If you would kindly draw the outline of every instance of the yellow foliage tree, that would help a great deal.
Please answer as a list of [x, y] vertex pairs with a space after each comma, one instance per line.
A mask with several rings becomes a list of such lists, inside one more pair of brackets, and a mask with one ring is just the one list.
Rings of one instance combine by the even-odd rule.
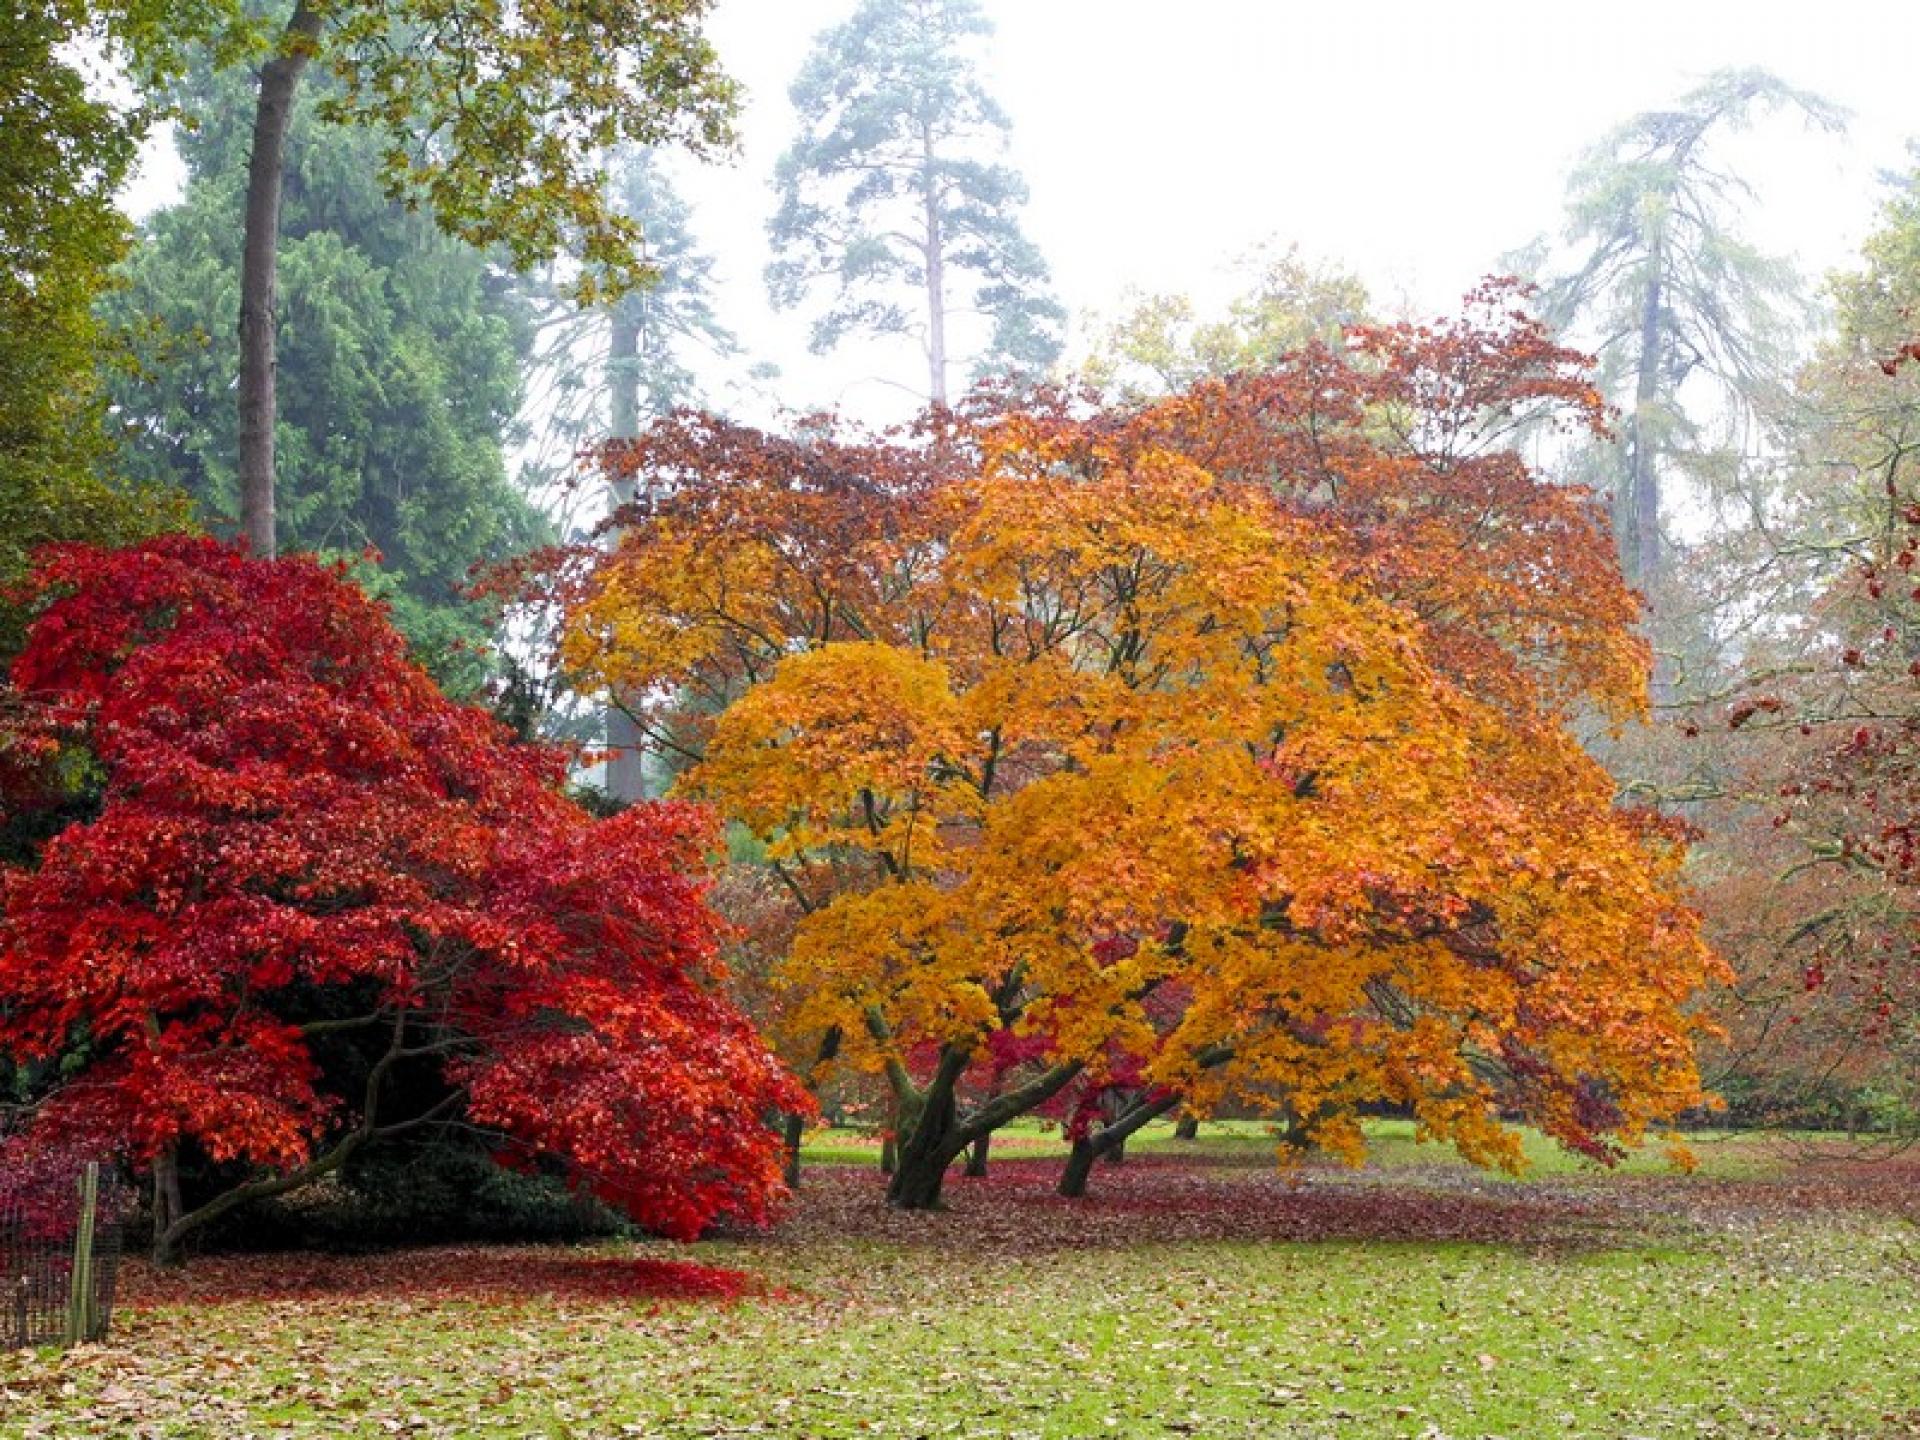
[[[944, 1173], [963, 1148], [1014, 1117], [1126, 1070], [1144, 1098], [1107, 1139], [1176, 1102], [1202, 1113], [1232, 1097], [1271, 1104], [1319, 1145], [1357, 1158], [1359, 1107], [1391, 1101], [1478, 1162], [1517, 1167], [1516, 1115], [1602, 1158], [1701, 1099], [1688, 999], [1719, 973], [1681, 889], [1681, 841], [1653, 818], [1615, 808], [1612, 783], [1573, 738], [1557, 706], [1568, 682], [1545, 658], [1508, 647], [1491, 686], [1451, 635], [1356, 563], [1352, 530], [1334, 505], [1296, 505], [1272, 482], [1212, 473], [1156, 419], [1124, 425], [1016, 416], [891, 444], [765, 437], [703, 416], [674, 419], [617, 459], [646, 473], [655, 495], [613, 549], [573, 574], [562, 661], [573, 674], [638, 703], [642, 725], [689, 761], [680, 785], [758, 837], [800, 915], [777, 979], [790, 993], [785, 1023], [832, 1061], [886, 1077], [901, 1143], [889, 1199], [908, 1209], [939, 1204]], [[984, 1099], [964, 1103], [962, 1080], [1010, 1052], [1020, 1056]], [[1617, 575], [1599, 613], [1621, 611]]]

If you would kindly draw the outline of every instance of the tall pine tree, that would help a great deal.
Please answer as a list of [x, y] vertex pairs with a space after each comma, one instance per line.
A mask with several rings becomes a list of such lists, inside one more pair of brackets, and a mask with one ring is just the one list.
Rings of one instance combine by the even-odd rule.
[[971, 353], [975, 375], [1044, 371], [1060, 354], [1065, 311], [1050, 295], [1047, 265], [1018, 222], [1028, 187], [1002, 158], [1011, 121], [978, 78], [975, 48], [992, 30], [976, 0], [864, 0], [848, 21], [821, 34], [790, 91], [801, 132], [776, 169], [779, 206], [768, 228], [777, 256], [766, 277], [776, 307], [796, 307], [817, 287], [831, 294], [812, 326], [812, 348], [825, 353], [851, 334], [910, 335], [922, 342], [928, 364], [926, 398], [945, 405], [955, 356]]
[[1718, 72], [1670, 108], [1636, 114], [1600, 140], [1586, 155], [1569, 182], [1564, 264], [1549, 273], [1542, 302], [1549, 318], [1599, 355], [1601, 384], [1621, 413], [1616, 443], [1599, 456], [1588, 478], [1611, 493], [1624, 570], [1645, 593], [1657, 593], [1666, 569], [1662, 516], [1666, 490], [1688, 471], [1707, 479], [1785, 379], [1803, 291], [1790, 264], [1760, 252], [1740, 234], [1740, 207], [1751, 191], [1728, 167], [1717, 142], [1767, 112], [1791, 111], [1819, 128], [1838, 129], [1843, 117], [1834, 106], [1761, 70]]

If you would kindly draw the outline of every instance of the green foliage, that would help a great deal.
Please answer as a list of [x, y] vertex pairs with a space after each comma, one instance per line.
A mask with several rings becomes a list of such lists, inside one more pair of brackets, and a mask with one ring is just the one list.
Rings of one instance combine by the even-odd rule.
[[306, 52], [334, 79], [319, 101], [324, 118], [369, 135], [371, 173], [387, 198], [432, 215], [441, 229], [485, 250], [499, 249], [522, 269], [565, 252], [582, 258], [575, 291], [587, 301], [646, 281], [638, 225], [615, 209], [600, 181], [600, 156], [615, 144], [677, 144], [705, 153], [730, 148], [737, 94], [700, 29], [713, 0], [548, 0], [540, 5], [478, 6], [457, 0], [224, 0], [110, 0], [97, 12], [141, 79], [156, 89], [186, 72], [208, 50], [216, 68], [249, 70], [275, 53]]
[[[363, 584], [393, 605], [398, 624], [445, 684], [470, 692], [484, 673], [477, 651], [489, 637], [489, 616], [457, 594], [473, 564], [520, 550], [544, 538], [544, 520], [510, 480], [504, 455], [521, 395], [520, 371], [532, 344], [528, 310], [484, 255], [382, 195], [377, 179], [379, 140], [327, 122], [307, 107], [295, 116], [282, 222], [278, 495], [283, 538], [290, 548], [355, 556], [371, 547], [383, 560], [358, 566]], [[141, 480], [178, 486], [196, 497], [209, 524], [229, 529], [239, 514], [231, 382], [237, 366], [240, 228], [248, 130], [243, 78], [197, 75], [179, 103], [199, 124], [180, 144], [191, 175], [183, 202], [152, 217], [110, 310], [130, 323], [151, 322], [142, 373], [115, 377], [115, 412], [126, 428], [124, 468]]]
[[1920, 141], [1910, 142], [1911, 167], [1905, 174], [1890, 177], [1892, 188], [1882, 208], [1880, 225], [1863, 246], [1863, 269], [1834, 278], [1833, 287], [1839, 311], [1838, 343], [1856, 355], [1879, 362], [1888, 360], [1920, 335]]
[[933, 399], [944, 399], [945, 329], [948, 312], [975, 311], [991, 325], [974, 363], [977, 374], [1042, 371], [1059, 356], [1064, 312], [1049, 295], [1046, 263], [1017, 222], [1028, 191], [1018, 172], [994, 157], [1004, 146], [1010, 119], [978, 79], [971, 47], [992, 29], [976, 0], [864, 0], [848, 21], [821, 34], [790, 90], [801, 132], [776, 167], [779, 206], [768, 227], [777, 257], [766, 273], [775, 306], [795, 307], [818, 285], [829, 287], [833, 297], [812, 325], [813, 348], [825, 352], [853, 333], [919, 335], [930, 354]]
[[1089, 381], [1136, 398], [1176, 393], [1202, 379], [1269, 368], [1314, 340], [1336, 345], [1344, 328], [1369, 321], [1367, 289], [1358, 278], [1333, 266], [1310, 264], [1291, 248], [1259, 262], [1253, 286], [1230, 302], [1224, 314], [1204, 319], [1187, 296], [1176, 294], [1135, 295], [1123, 313], [1098, 331], [1085, 368]]
[[[113, 202], [134, 155], [145, 117], [89, 97], [85, 76], [70, 58], [74, 43], [92, 32], [86, 8], [69, 0], [24, 0], [0, 15], [0, 586], [22, 579], [35, 548], [53, 541], [84, 540], [113, 544], [186, 524], [185, 504], [164, 490], [129, 487], [104, 477], [108, 449], [99, 421], [104, 402], [96, 373], [114, 339], [92, 310], [127, 242], [127, 226]], [[23, 619], [15, 607], [0, 601], [0, 663], [18, 646]]]
[[1883, 1076], [1879, 1084], [1848, 1083], [1815, 1065], [1793, 1064], [1791, 1055], [1782, 1057], [1790, 1062], [1773, 1072], [1741, 1068], [1715, 1080], [1717, 1092], [1725, 1102], [1724, 1121], [1741, 1126], [1809, 1129], [1909, 1139], [1920, 1132], [1920, 1094], [1915, 1094], [1912, 1077]]

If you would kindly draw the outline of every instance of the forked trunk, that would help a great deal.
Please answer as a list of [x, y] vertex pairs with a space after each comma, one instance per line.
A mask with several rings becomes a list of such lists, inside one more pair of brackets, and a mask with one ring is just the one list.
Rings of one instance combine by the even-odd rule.
[[1179, 1096], [1168, 1093], [1156, 1098], [1139, 1100], [1115, 1121], [1074, 1140], [1056, 1192], [1067, 1198], [1084, 1198], [1091, 1172], [1096, 1161], [1106, 1157], [1111, 1163], [1120, 1163], [1127, 1139], [1151, 1121], [1169, 1112], [1179, 1104]]
[[967, 1141], [957, 1135], [957, 1108], [952, 1084], [937, 1076], [900, 1139], [897, 1162], [888, 1191], [888, 1203], [899, 1209], [920, 1210], [940, 1207], [946, 1170]]

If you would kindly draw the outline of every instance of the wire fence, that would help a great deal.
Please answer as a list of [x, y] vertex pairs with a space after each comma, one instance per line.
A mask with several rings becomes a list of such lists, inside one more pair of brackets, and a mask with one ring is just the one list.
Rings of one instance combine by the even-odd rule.
[[76, 1344], [104, 1339], [110, 1324], [129, 1197], [115, 1170], [89, 1163], [79, 1166], [0, 1170], [0, 1350], [28, 1346]]

